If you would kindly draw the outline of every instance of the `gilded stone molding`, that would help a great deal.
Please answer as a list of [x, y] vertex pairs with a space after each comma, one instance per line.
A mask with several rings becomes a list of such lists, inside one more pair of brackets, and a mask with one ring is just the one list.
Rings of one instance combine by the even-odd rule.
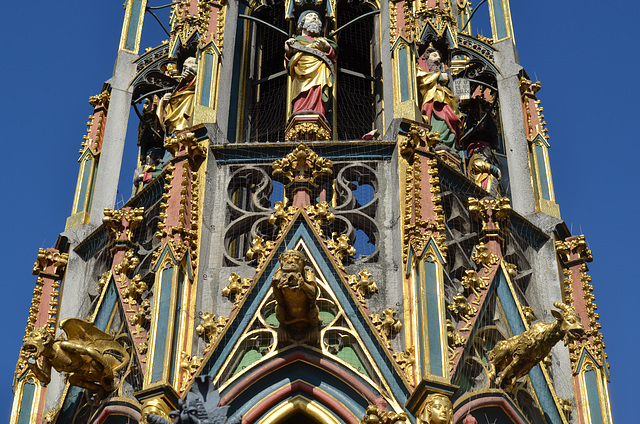
[[204, 312], [201, 317], [203, 322], [196, 327], [196, 333], [206, 341], [205, 354], [210, 350], [224, 329], [228, 321], [228, 317], [218, 316], [211, 312]]
[[179, 156], [181, 153], [186, 155], [193, 160], [206, 158], [207, 154], [208, 142], [205, 140], [199, 141], [193, 132], [184, 132], [164, 140], [164, 147], [175, 157]]
[[366, 409], [366, 414], [360, 422], [360, 424], [403, 424], [409, 422], [408, 417], [406, 413], [399, 413], [388, 411], [380, 411], [378, 406], [374, 405], [369, 405]]
[[319, 156], [304, 144], [300, 143], [295, 150], [286, 155], [284, 158], [276, 160], [272, 163], [272, 177], [276, 180], [284, 183], [286, 191], [290, 191], [291, 186], [295, 184], [306, 183], [315, 188], [319, 186], [320, 180], [326, 179], [333, 174], [332, 168], [333, 164], [331, 160], [323, 158]]
[[489, 284], [489, 280], [486, 278], [479, 277], [475, 270], [466, 270], [465, 274], [462, 278], [461, 283], [464, 288], [471, 291], [475, 295], [476, 299], [472, 303], [476, 305], [480, 305], [480, 301], [481, 295], [480, 291], [488, 288]]
[[[68, 254], [41, 248], [38, 251], [37, 258], [33, 267], [32, 274], [35, 275], [47, 274], [53, 278], [59, 279], [63, 275], [67, 265], [69, 256]], [[49, 266], [53, 266], [53, 269], [47, 270]]]
[[338, 265], [341, 270], [345, 271], [345, 268], [343, 262], [345, 256], [356, 256], [356, 250], [351, 244], [351, 242], [347, 234], [343, 234], [337, 237], [337, 233], [332, 233], [331, 239], [327, 239], [326, 242], [327, 247], [335, 259]]
[[275, 211], [270, 215], [269, 219], [269, 223], [273, 225], [279, 225], [280, 227], [278, 238], [282, 233], [283, 231], [290, 222], [293, 217], [299, 208], [292, 206], [286, 207], [282, 201], [277, 201], [274, 206]]
[[472, 259], [476, 264], [484, 267], [486, 275], [491, 273], [491, 268], [498, 263], [500, 258], [496, 255], [489, 251], [488, 247], [482, 242], [476, 245], [472, 254]]
[[386, 345], [387, 349], [392, 350], [390, 339], [398, 333], [402, 329], [402, 324], [398, 318], [396, 318], [396, 312], [394, 307], [388, 307], [380, 314], [373, 314], [370, 316], [372, 323], [379, 333]]
[[500, 237], [502, 246], [508, 240], [509, 234], [509, 220], [511, 212], [510, 200], [505, 197], [499, 197], [495, 199], [489, 198], [477, 199], [469, 196], [468, 200], [469, 204], [469, 210], [475, 219], [482, 222], [482, 238], [484, 242], [491, 236], [495, 235]]
[[411, 345], [406, 352], [397, 352], [393, 353], [393, 357], [396, 362], [400, 368], [403, 372], [407, 380], [411, 385], [413, 387], [415, 387], [415, 377], [414, 373], [415, 359], [414, 349]]
[[470, 331], [472, 322], [469, 320], [476, 315], [478, 311], [478, 309], [469, 303], [467, 299], [463, 293], [457, 293], [454, 297], [452, 301], [447, 307], [450, 311], [454, 313], [467, 323], [464, 327], [459, 330], [462, 332]]
[[110, 208], [105, 208], [104, 213], [103, 222], [106, 226], [109, 232], [110, 241], [131, 241], [133, 236], [133, 231], [140, 226], [144, 218], [144, 208], [140, 207], [141, 208], [114, 210]]
[[584, 234], [576, 237], [565, 240], [566, 241], [560, 240], [555, 242], [555, 246], [556, 252], [564, 265], [568, 266], [576, 262], [584, 263], [593, 261], [593, 255], [586, 242]]
[[141, 276], [137, 274], [127, 282], [123, 282], [121, 290], [122, 299], [125, 304], [129, 305], [129, 308], [127, 308], [127, 312], [136, 312], [136, 310], [132, 307], [142, 301], [142, 295], [148, 288], [147, 284], [143, 281]]
[[179, 391], [183, 392], [187, 389], [189, 381], [191, 380], [198, 370], [203, 361], [203, 357], [192, 356], [183, 351], [181, 353], [180, 368], [182, 372], [182, 378]]
[[253, 260], [255, 258], [257, 261], [257, 268], [261, 268], [265, 261], [275, 246], [275, 242], [271, 241], [265, 241], [261, 236], [255, 236], [251, 243], [251, 247], [249, 249], [246, 254], [249, 260]]
[[304, 140], [313, 141], [326, 141], [331, 140], [331, 131], [315, 122], [300, 122], [292, 126], [285, 132], [285, 140], [288, 141]]
[[324, 233], [321, 227], [328, 222], [335, 222], [335, 215], [329, 209], [329, 202], [323, 201], [314, 206], [305, 207], [305, 211], [312, 221], [316, 230], [321, 237], [324, 237]]
[[[150, 323], [151, 307], [149, 299], [145, 299], [140, 301], [139, 307], [135, 310], [133, 314], [129, 316], [129, 322], [135, 329], [131, 332], [135, 339], [139, 339], [141, 335], [146, 335], [146, 329]], [[139, 342], [138, 347], [141, 342]]]
[[[237, 307], [251, 285], [252, 279], [248, 278], [243, 279], [235, 273], [231, 273], [228, 279], [229, 284], [223, 288], [222, 295], [228, 298], [233, 302], [233, 308]], [[204, 314], [203, 317], [204, 320]]]
[[200, 47], [206, 45], [205, 41], [207, 37], [211, 12], [210, 2], [205, 0], [198, 0], [197, 5], [197, 9], [195, 14], [190, 14], [191, 0], [181, 0], [173, 3], [171, 7], [171, 19], [172, 25], [170, 35], [170, 46], [173, 47], [177, 42], [184, 46], [197, 32]]
[[453, 372], [456, 362], [457, 364], [458, 356], [462, 353], [457, 349], [465, 345], [466, 338], [460, 335], [457, 331], [455, 327], [449, 318], [446, 322], [447, 328], [447, 339], [448, 353], [449, 366], [450, 372]]
[[104, 108], [108, 108], [108, 105], [110, 101], [110, 97], [111, 95], [110, 90], [106, 89], [105, 88], [102, 92], [96, 95], [92, 96], [90, 96], [89, 101], [90, 105], [96, 108], [99, 106], [103, 106]]
[[367, 307], [366, 298], [372, 294], [378, 292], [378, 287], [376, 283], [371, 278], [373, 274], [369, 270], [365, 269], [358, 273], [358, 275], [348, 275], [347, 280], [349, 285], [353, 290], [356, 294], [359, 301], [363, 306]]

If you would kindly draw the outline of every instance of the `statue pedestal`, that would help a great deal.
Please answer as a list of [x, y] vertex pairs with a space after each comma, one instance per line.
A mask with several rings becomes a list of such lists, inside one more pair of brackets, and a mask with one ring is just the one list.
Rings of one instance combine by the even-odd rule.
[[299, 114], [291, 117], [285, 131], [285, 141], [322, 141], [331, 139], [331, 130], [328, 123], [321, 115], [310, 113], [308, 114]]

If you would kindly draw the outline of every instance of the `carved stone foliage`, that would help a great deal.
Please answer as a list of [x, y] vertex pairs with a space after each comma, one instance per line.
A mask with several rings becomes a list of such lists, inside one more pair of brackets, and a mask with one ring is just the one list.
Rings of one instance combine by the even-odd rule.
[[227, 323], [228, 319], [227, 317], [217, 316], [214, 313], [206, 312], [201, 315], [202, 323], [196, 327], [196, 331], [199, 336], [205, 339], [207, 343], [205, 349], [205, 353], [209, 351], [218, 337], [222, 332]]
[[356, 294], [359, 301], [366, 307], [367, 305], [366, 299], [374, 293], [378, 293], [378, 287], [376, 283], [371, 278], [373, 274], [368, 270], [365, 269], [359, 272], [357, 276], [355, 275], [348, 275], [347, 280], [349, 284]]
[[228, 280], [229, 284], [223, 288], [222, 295], [229, 298], [234, 304], [233, 308], [237, 307], [244, 295], [247, 291], [251, 284], [252, 280], [248, 278], [243, 279], [235, 273], [231, 273]]
[[409, 422], [408, 417], [406, 413], [399, 413], [388, 411], [380, 411], [378, 406], [374, 405], [369, 405], [366, 410], [366, 414], [359, 423], [362, 424], [401, 424]]
[[401, 330], [402, 324], [398, 318], [396, 318], [396, 312], [393, 307], [389, 307], [380, 314], [372, 314], [370, 318], [373, 324], [376, 328], [384, 341], [388, 349], [392, 349], [390, 340], [394, 336]]

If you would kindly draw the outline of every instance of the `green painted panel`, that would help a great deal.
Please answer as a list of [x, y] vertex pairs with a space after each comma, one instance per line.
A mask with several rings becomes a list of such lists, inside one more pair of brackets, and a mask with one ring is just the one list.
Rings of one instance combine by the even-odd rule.
[[240, 362], [234, 371], [233, 375], [238, 373], [247, 367], [261, 359], [262, 356], [257, 350], [253, 349], [244, 353], [244, 354]]
[[587, 399], [591, 422], [593, 424], [604, 424], [602, 416], [602, 412], [600, 403], [598, 387], [597, 376], [595, 370], [591, 368], [583, 374], [587, 393]]
[[204, 71], [202, 89], [201, 105], [209, 107], [210, 106], [211, 88], [213, 77], [214, 77], [213, 72], [213, 55], [209, 53], [205, 54]]
[[545, 160], [544, 155], [543, 147], [539, 144], [535, 144], [536, 159], [537, 161], [540, 180], [540, 184], [542, 192], [542, 197], [547, 200], [551, 200], [550, 195], [550, 190], [549, 183], [547, 175], [547, 169]]
[[408, 53], [407, 48], [397, 50], [399, 58], [399, 79], [400, 89], [401, 101], [405, 101], [410, 99], [409, 88], [408, 74], [407, 63], [407, 55]]
[[164, 368], [165, 348], [167, 341], [167, 335], [170, 316], [170, 309], [173, 273], [174, 269], [170, 267], [162, 271], [160, 292], [159, 297], [158, 317], [154, 343], [155, 343], [154, 350], [152, 378], [152, 383], [162, 379]]
[[20, 404], [20, 410], [18, 418], [17, 424], [30, 424], [30, 417], [32, 410], [35, 393], [36, 386], [33, 384], [26, 383], [23, 388], [22, 398]]
[[87, 191], [88, 191], [89, 182], [91, 175], [91, 167], [93, 163], [93, 159], [89, 153], [89, 157], [82, 164], [80, 190], [77, 200], [77, 204], [74, 213], [83, 212], [85, 207]]
[[437, 264], [425, 261], [424, 263], [425, 273], [425, 278], [428, 328], [429, 338], [429, 349], [430, 371], [431, 375], [444, 376], [443, 368], [442, 347], [441, 327], [442, 325], [440, 317], [439, 304], [439, 290], [437, 276]]
[[493, 0], [492, 5], [493, 3], [493, 12], [495, 20], [496, 26], [496, 34], [494, 34], [495, 38], [499, 40], [507, 37], [507, 31], [504, 12], [503, 5], [503, 0]]
[[138, 26], [142, 5], [143, 0], [133, 0], [131, 11], [131, 17], [128, 24], [127, 32], [127, 36], [125, 46], [126, 49], [132, 51], [135, 49], [135, 45]]

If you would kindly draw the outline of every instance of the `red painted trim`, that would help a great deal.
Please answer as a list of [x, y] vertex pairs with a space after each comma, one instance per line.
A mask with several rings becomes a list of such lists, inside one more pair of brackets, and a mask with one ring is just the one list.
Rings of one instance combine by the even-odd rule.
[[379, 400], [378, 396], [370, 390], [362, 383], [354, 377], [343, 368], [332, 363], [326, 359], [306, 354], [303, 352], [296, 352], [279, 358], [275, 358], [253, 372], [246, 376], [226, 393], [220, 401], [220, 405], [224, 405], [228, 404], [241, 393], [260, 379], [273, 372], [287, 365], [296, 361], [304, 361], [320, 368], [335, 376], [346, 383], [356, 391], [360, 393], [371, 403], [378, 404]]
[[105, 422], [109, 416], [116, 415], [124, 415], [132, 418], [137, 421], [141, 421], [141, 413], [135, 409], [124, 405], [109, 405], [104, 408], [100, 414], [91, 424], [101, 424]]
[[496, 396], [489, 397], [486, 397], [475, 399], [470, 402], [460, 405], [454, 413], [454, 423], [461, 423], [464, 417], [470, 412], [483, 407], [496, 406], [500, 407], [512, 420], [514, 424], [527, 424], [527, 422], [522, 419], [519, 414], [506, 399]]
[[271, 395], [268, 396], [243, 416], [242, 423], [245, 424], [255, 422], [265, 413], [284, 399], [299, 392], [307, 394], [311, 399], [316, 400], [327, 407], [338, 415], [346, 422], [350, 424], [359, 424], [360, 420], [356, 417], [342, 404], [330, 395], [318, 388], [310, 385], [308, 383], [298, 381], [279, 389]]

